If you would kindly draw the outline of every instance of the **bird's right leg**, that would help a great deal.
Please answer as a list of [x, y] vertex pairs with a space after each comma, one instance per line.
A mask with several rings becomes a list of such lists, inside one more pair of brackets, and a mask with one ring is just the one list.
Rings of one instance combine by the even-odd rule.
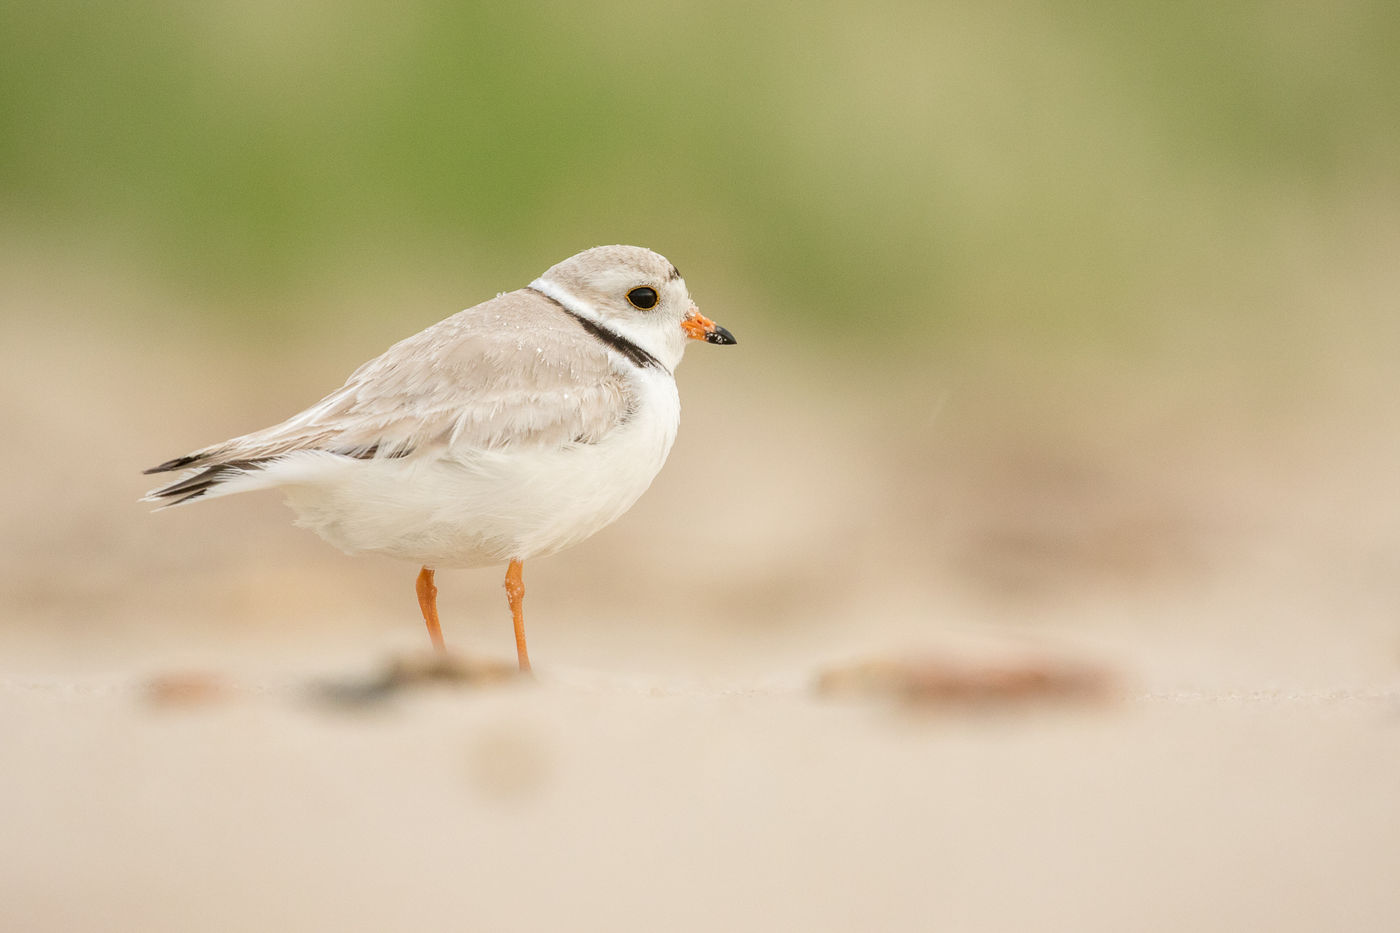
[[446, 652], [445, 642], [441, 630], [436, 604], [437, 589], [434, 582], [434, 570], [424, 565], [417, 579], [416, 590], [419, 603], [430, 638], [435, 649], [440, 652]]

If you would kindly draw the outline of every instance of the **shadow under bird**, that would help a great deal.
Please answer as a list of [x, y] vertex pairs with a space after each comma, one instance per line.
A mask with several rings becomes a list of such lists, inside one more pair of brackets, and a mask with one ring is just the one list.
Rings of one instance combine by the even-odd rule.
[[677, 435], [680, 407], [674, 372], [690, 339], [727, 346], [737, 342], [731, 333], [699, 313], [676, 266], [650, 249], [622, 245], [591, 248], [555, 265], [528, 286], [471, 307], [403, 340], [357, 369], [337, 391], [282, 423], [153, 466], [147, 473], [186, 471], [177, 481], [148, 493], [144, 500], [171, 506], [248, 490], [279, 488], [302, 524], [348, 553], [378, 553], [420, 564], [417, 598], [434, 647], [445, 650], [436, 605], [435, 569], [507, 564], [505, 586], [514, 623], [519, 668], [530, 670], [524, 631], [522, 564], [527, 559], [548, 555], [585, 539], [621, 516], [645, 491], [663, 464]]

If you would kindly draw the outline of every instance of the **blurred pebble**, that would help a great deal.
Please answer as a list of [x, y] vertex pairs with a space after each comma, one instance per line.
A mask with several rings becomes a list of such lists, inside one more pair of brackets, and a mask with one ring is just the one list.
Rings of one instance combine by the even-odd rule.
[[1089, 664], [1052, 658], [1027, 658], [984, 661], [964, 659], [919, 657], [894, 659], [876, 659], [829, 668], [819, 673], [815, 687], [819, 694], [830, 696], [890, 696], [919, 704], [979, 705], [1050, 700], [1094, 701], [1108, 699], [1114, 680], [1105, 669]]
[[147, 702], [157, 707], [196, 707], [228, 700], [235, 692], [231, 685], [220, 675], [210, 672], [187, 671], [159, 674], [150, 678], [144, 686], [144, 697]]

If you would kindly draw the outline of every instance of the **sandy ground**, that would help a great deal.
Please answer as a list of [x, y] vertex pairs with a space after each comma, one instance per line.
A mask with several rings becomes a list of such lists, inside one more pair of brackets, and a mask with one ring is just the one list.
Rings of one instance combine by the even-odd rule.
[[[1400, 914], [1400, 507], [1393, 489], [1398, 435], [1383, 367], [1296, 385], [1272, 409], [1232, 383], [1181, 377], [1144, 385], [1107, 367], [1074, 376], [1002, 359], [896, 385], [873, 364], [753, 366], [783, 342], [755, 327], [734, 354], [693, 352], [681, 373], [686, 423], [667, 470], [628, 517], [572, 552], [526, 566], [528, 626], [539, 678], [421, 683], [350, 697], [395, 658], [413, 658], [424, 644], [408, 566], [343, 557], [292, 526], [272, 495], [150, 515], [138, 503], [144, 465], [291, 413], [405, 328], [345, 335], [333, 348], [233, 346], [197, 333], [68, 326], [52, 317], [6, 321], [0, 400], [11, 446], [0, 575], [5, 616], [0, 626], [0, 928], [20, 930], [1243, 930], [1393, 930]], [[1112, 684], [1091, 697], [1050, 691], [919, 700], [878, 690], [820, 694], [819, 673], [869, 660], [952, 659], [976, 672], [1011, 663], [1103, 671]], [[441, 574], [445, 633], [463, 657], [510, 660], [509, 624], [496, 572]], [[248, 372], [288, 374], [250, 386]]]

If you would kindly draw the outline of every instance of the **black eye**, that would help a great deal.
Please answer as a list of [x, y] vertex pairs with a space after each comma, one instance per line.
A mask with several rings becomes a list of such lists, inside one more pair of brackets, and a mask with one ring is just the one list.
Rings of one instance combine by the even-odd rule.
[[642, 310], [654, 308], [658, 301], [658, 296], [655, 290], [649, 287], [637, 287], [627, 293], [627, 300], [635, 307]]

